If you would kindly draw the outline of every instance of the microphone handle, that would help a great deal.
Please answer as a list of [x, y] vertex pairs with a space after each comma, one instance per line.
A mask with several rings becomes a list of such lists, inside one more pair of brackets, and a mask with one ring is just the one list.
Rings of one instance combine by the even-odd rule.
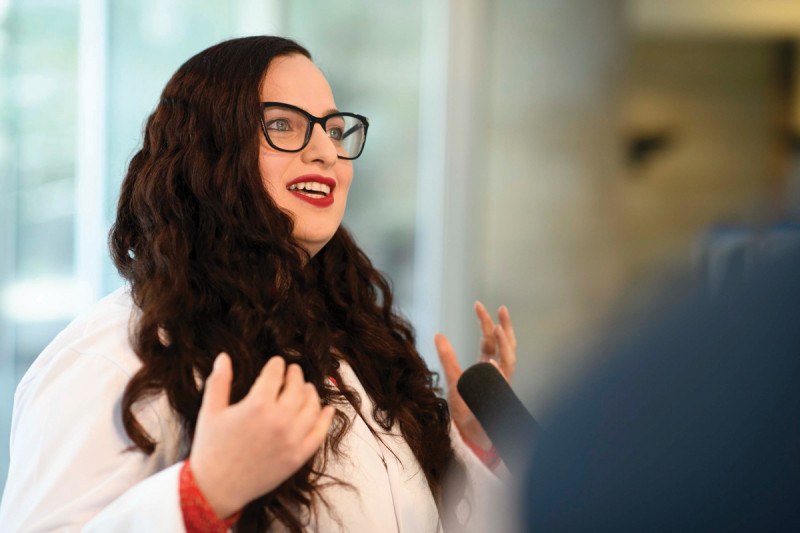
[[499, 455], [512, 473], [523, 472], [532, 454], [536, 439], [541, 429], [535, 420], [512, 390], [505, 379], [494, 366], [488, 363], [479, 363], [464, 372], [458, 383], [458, 389], [465, 402], [477, 419], [495, 447]]

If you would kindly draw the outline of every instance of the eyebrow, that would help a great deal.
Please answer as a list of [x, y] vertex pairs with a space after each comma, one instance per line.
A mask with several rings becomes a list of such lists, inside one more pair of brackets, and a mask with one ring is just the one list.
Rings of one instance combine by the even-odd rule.
[[[327, 116], [332, 114], [341, 113], [338, 109], [334, 107], [335, 108], [330, 108], [321, 115], [319, 116], [322, 117]], [[296, 107], [308, 113], [310, 113], [310, 112], [306, 107], [295, 104], [293, 104], [286, 102], [282, 102], [282, 103]]]

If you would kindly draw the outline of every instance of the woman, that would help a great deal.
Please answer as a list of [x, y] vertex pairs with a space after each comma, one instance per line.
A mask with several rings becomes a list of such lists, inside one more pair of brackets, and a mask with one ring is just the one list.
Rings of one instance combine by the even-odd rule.
[[[460, 437], [486, 449], [491, 444], [451, 385], [448, 405], [435, 394], [435, 379], [415, 350], [412, 328], [393, 311], [390, 287], [340, 225], [352, 179], [352, 160], [361, 154], [369, 123], [363, 116], [337, 112], [330, 88], [304, 48], [283, 38], [254, 37], [226, 41], [194, 56], [173, 75], [147, 124], [143, 147], [132, 160], [123, 185], [110, 242], [115, 264], [130, 286], [109, 296], [72, 324], [42, 353], [19, 385], [15, 401], [11, 467], [0, 518], [10, 531], [72, 530], [191, 531], [210, 530], [264, 531], [268, 529], [433, 530], [468, 523], [474, 489], [493, 480]], [[482, 328], [482, 359], [497, 359], [508, 379], [513, 372], [515, 342], [508, 312], [502, 307], [498, 327], [479, 303], [476, 307]], [[440, 335], [436, 341], [449, 386], [461, 372], [449, 342]], [[467, 478], [457, 489], [442, 489], [447, 469]]]

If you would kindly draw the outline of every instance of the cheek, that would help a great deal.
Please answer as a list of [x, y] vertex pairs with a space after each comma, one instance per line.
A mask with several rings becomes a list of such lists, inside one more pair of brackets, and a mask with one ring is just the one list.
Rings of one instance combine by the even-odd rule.
[[349, 191], [350, 187], [352, 183], [353, 173], [352, 165], [348, 161], [345, 166], [339, 170], [337, 178], [338, 178], [338, 185], [345, 197]]
[[280, 198], [280, 194], [282, 187], [282, 178], [285, 173], [288, 163], [283, 155], [268, 152], [262, 149], [259, 158], [259, 168], [263, 184], [269, 195], [276, 201]]

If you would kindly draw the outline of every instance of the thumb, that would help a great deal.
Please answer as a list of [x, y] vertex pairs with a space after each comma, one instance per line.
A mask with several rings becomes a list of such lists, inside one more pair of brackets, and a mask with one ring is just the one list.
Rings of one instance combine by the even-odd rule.
[[460, 367], [454, 350], [447, 337], [440, 333], [437, 333], [434, 338], [434, 342], [442, 365], [446, 380], [449, 386], [457, 382], [462, 372]]
[[232, 376], [232, 367], [230, 358], [226, 353], [222, 352], [217, 357], [214, 362], [213, 370], [206, 380], [204, 390], [201, 410], [210, 413], [218, 412], [229, 406]]
[[492, 359], [489, 359], [488, 362], [489, 364], [493, 365], [500, 375], [507, 381], [509, 381], [505, 374], [496, 360]]

